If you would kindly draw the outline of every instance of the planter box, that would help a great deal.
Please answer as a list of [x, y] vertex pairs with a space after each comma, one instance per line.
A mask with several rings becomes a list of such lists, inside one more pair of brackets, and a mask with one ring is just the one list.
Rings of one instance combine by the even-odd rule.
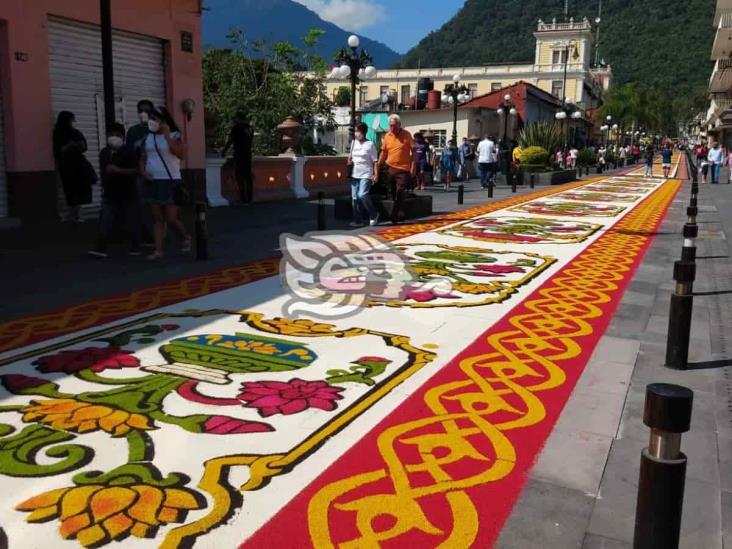
[[[433, 212], [431, 195], [415, 195], [406, 197], [405, 206], [406, 219], [414, 219], [431, 215]], [[335, 198], [334, 214], [336, 219], [348, 220], [352, 220], [352, 205], [351, 196]], [[378, 212], [381, 221], [386, 221], [390, 220], [394, 202], [382, 196], [372, 194], [372, 201]]]
[[576, 170], [572, 169], [549, 172], [544, 172], [524, 173], [523, 185], [529, 185], [529, 178], [534, 177], [534, 186], [540, 186], [557, 185], [575, 181], [577, 178]]

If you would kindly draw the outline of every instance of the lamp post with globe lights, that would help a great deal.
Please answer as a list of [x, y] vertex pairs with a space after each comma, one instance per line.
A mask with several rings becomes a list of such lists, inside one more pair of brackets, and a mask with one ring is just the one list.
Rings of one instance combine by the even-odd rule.
[[451, 84], [446, 85], [445, 89], [442, 96], [442, 102], [453, 106], [453, 122], [452, 139], [456, 145], [458, 136], [457, 131], [457, 116], [459, 104], [467, 101], [470, 97], [468, 88], [460, 83], [460, 76], [456, 74], [453, 76]]
[[348, 48], [343, 48], [336, 53], [335, 59], [338, 66], [333, 69], [330, 76], [333, 78], [348, 78], [350, 81], [351, 92], [350, 96], [351, 102], [351, 109], [349, 127], [349, 143], [352, 143], [355, 135], [356, 117], [356, 90], [357, 86], [363, 79], [372, 77], [376, 74], [376, 70], [373, 64], [373, 57], [364, 49], [358, 50], [360, 43], [358, 36], [352, 34], [348, 39]]
[[503, 133], [501, 150], [505, 155], [506, 159], [505, 164], [505, 170], [507, 182], [511, 182], [512, 188], [512, 192], [516, 192], [516, 183], [513, 179], [511, 171], [512, 151], [508, 138], [508, 125], [510, 117], [516, 117], [518, 112], [512, 102], [510, 94], [506, 94], [501, 105], [496, 111], [499, 116], [503, 118]]

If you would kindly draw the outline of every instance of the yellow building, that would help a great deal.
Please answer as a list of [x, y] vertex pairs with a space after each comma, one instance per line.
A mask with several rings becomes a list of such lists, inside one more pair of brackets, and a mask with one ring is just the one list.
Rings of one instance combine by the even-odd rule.
[[[378, 70], [375, 76], [360, 81], [356, 102], [358, 109], [390, 92], [395, 92], [398, 104], [406, 106], [416, 94], [419, 79], [431, 78], [435, 90], [444, 90], [446, 85], [450, 84], [454, 75], [459, 75], [461, 83], [468, 87], [471, 96], [476, 97], [511, 85], [519, 81], [530, 83], [559, 98], [566, 97], [573, 103], [585, 108], [597, 106], [597, 101], [610, 84], [612, 75], [611, 66], [593, 67], [591, 63], [592, 55], [593, 35], [591, 23], [586, 18], [578, 22], [571, 19], [565, 23], [539, 21], [535, 32], [536, 46], [534, 62], [525, 64], [499, 64], [465, 67]], [[347, 86], [349, 81], [330, 77], [326, 83], [329, 95], [333, 98], [340, 87]]]

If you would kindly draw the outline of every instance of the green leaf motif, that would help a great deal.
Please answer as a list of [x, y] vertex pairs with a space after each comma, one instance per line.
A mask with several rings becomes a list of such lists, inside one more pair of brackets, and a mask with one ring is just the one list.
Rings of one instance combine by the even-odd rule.
[[[13, 477], [40, 477], [57, 475], [75, 470], [89, 463], [94, 456], [94, 452], [91, 448], [74, 444], [58, 444], [74, 440], [75, 436], [71, 434], [54, 430], [44, 426], [36, 425], [27, 426], [21, 431], [11, 436], [5, 436], [14, 432], [13, 428], [4, 424], [0, 424], [0, 435], [6, 438], [0, 438], [0, 473]], [[51, 464], [39, 464], [37, 460], [38, 454], [45, 448], [46, 457], [61, 459]]]

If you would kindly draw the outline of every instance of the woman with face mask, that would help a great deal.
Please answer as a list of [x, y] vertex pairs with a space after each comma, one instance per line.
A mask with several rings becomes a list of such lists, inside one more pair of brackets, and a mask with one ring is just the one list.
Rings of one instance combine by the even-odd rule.
[[186, 148], [181, 132], [169, 112], [164, 107], [160, 107], [149, 113], [148, 132], [141, 148], [141, 157], [140, 168], [145, 179], [143, 190], [146, 201], [151, 205], [154, 221], [154, 232], [155, 250], [147, 259], [154, 260], [161, 258], [164, 252], [164, 243], [167, 227], [172, 227], [178, 234], [182, 241], [181, 252], [188, 253], [191, 248], [191, 240], [178, 216], [178, 207], [175, 203], [175, 195], [181, 185], [181, 160], [185, 158]]
[[70, 213], [69, 220], [73, 223], [79, 223], [81, 219], [80, 213], [81, 205], [92, 203], [92, 192], [91, 187], [96, 181], [96, 175], [84, 154], [87, 150], [87, 143], [85, 137], [75, 126], [75, 115], [67, 110], [59, 113], [53, 134], [53, 148], [56, 165], [61, 181], [64, 194]]
[[373, 227], [378, 221], [378, 213], [373, 205], [370, 193], [372, 182], [378, 178], [378, 156], [374, 144], [365, 137], [368, 130], [367, 124], [361, 123], [355, 127], [355, 136], [347, 164], [353, 166], [351, 181], [353, 218], [350, 227], [360, 227], [365, 224], [364, 214], [368, 215], [369, 223]]

